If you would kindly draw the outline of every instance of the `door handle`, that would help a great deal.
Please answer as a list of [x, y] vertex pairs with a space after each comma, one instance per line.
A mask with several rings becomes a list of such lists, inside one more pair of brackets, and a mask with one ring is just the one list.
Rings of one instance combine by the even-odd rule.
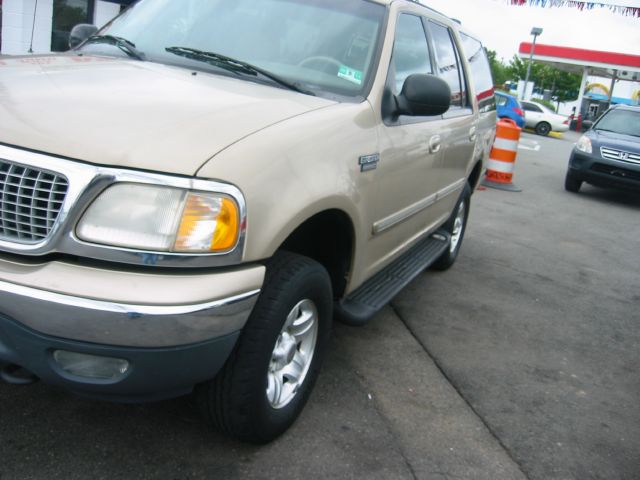
[[469, 139], [472, 143], [473, 142], [476, 140], [477, 134], [476, 136], [477, 131], [477, 127], [476, 126], [472, 126], [469, 131]]
[[441, 136], [439, 135], [435, 135], [430, 138], [429, 143], [429, 153], [433, 154], [438, 153], [441, 147]]

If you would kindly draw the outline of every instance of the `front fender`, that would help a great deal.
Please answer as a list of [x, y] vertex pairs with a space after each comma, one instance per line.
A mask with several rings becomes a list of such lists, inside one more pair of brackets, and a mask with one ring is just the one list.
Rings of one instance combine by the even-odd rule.
[[231, 146], [211, 159], [198, 173], [199, 177], [213, 178], [232, 183], [242, 190], [247, 203], [247, 230], [243, 261], [257, 261], [272, 256], [289, 235], [307, 219], [322, 211], [336, 209], [345, 212], [353, 223], [357, 243], [362, 241], [363, 232], [369, 232], [373, 219], [373, 209], [376, 186], [376, 171], [361, 172], [359, 157], [379, 152], [374, 113], [367, 101], [358, 104], [338, 104], [295, 117], [260, 131]]

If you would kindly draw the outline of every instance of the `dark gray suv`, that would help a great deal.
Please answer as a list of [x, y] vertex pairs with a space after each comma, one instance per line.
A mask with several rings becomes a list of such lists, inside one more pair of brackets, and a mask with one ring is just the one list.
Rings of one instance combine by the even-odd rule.
[[579, 139], [572, 151], [565, 180], [565, 189], [572, 192], [578, 192], [583, 182], [602, 187], [608, 187], [640, 192], [640, 106], [630, 106], [618, 105], [612, 107], [596, 121], [592, 128]]

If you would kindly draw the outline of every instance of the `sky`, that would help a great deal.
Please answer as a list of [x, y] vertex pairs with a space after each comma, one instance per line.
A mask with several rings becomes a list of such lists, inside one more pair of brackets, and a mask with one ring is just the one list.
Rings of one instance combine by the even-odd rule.
[[[460, 21], [480, 38], [487, 48], [496, 51], [498, 58], [507, 64], [518, 51], [520, 42], [532, 42], [531, 30], [534, 26], [543, 28], [543, 33], [537, 39], [538, 43], [551, 45], [640, 55], [640, 17], [625, 16], [612, 12], [606, 7], [580, 11], [576, 8], [568, 7], [511, 6], [507, 0], [419, 0], [424, 4]], [[614, 88], [614, 95], [629, 98], [640, 89], [640, 82], [619, 81]], [[599, 0], [600, 3], [640, 8], [640, 0]], [[610, 80], [597, 77], [589, 77], [589, 82], [610, 85]], [[562, 106], [568, 112], [573, 103]]]
[[[506, 64], [517, 53], [520, 42], [532, 42], [531, 27], [540, 27], [545, 30], [536, 42], [545, 44], [640, 55], [640, 17], [628, 17], [611, 12], [606, 8], [597, 7], [590, 11], [581, 11], [572, 7], [545, 8], [533, 6], [510, 6], [507, 0], [420, 0], [424, 4], [430, 6], [449, 16], [457, 19], [480, 37], [486, 47], [497, 52], [499, 58], [503, 58]], [[601, 3], [622, 5], [640, 8], [640, 0], [600, 0]]]

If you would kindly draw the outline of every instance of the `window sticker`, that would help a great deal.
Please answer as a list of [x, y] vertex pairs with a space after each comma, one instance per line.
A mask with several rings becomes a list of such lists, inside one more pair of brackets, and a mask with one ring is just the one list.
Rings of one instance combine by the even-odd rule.
[[353, 69], [345, 65], [340, 65], [340, 67], [337, 76], [358, 85], [362, 85], [363, 76], [363, 72], [359, 71], [360, 70]]

